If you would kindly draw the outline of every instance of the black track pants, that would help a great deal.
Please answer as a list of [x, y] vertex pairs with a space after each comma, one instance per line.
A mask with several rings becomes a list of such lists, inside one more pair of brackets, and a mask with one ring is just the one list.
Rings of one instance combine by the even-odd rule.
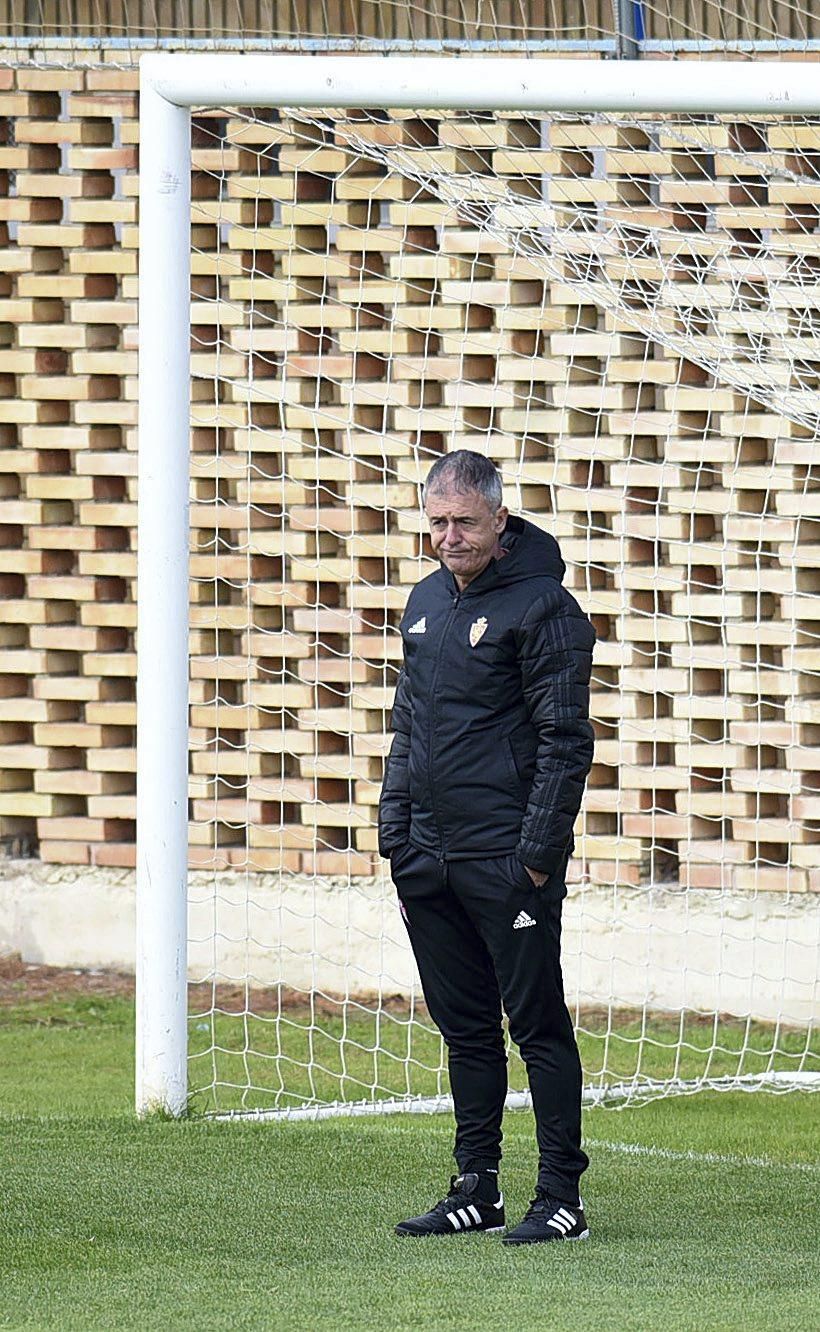
[[510, 1035], [519, 1047], [527, 1069], [535, 1116], [539, 1157], [538, 1183], [561, 1201], [577, 1202], [579, 1177], [589, 1162], [581, 1147], [581, 1068], [571, 1020], [565, 1004], [560, 959], [561, 903], [564, 895], [566, 863], [539, 889], [516, 855], [444, 862], [408, 843], [391, 856], [391, 871], [417, 963], [427, 1006], [446, 1043], [456, 1122], [455, 1157], [460, 1170], [496, 1167], [501, 1156], [502, 1116], [507, 1086], [507, 1067], [502, 1031], [502, 1003], [509, 1019]]

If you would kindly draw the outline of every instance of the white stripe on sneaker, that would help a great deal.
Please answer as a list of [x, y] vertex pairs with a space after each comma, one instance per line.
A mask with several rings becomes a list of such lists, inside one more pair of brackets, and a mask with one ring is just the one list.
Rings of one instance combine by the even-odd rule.
[[458, 1231], [461, 1229], [461, 1225], [459, 1219], [454, 1213], [451, 1212], [447, 1214], [447, 1218], [453, 1226], [454, 1230]]
[[562, 1222], [553, 1217], [548, 1220], [547, 1224], [559, 1232], [562, 1236], [566, 1234], [568, 1227]]
[[473, 1223], [472, 1219], [464, 1209], [460, 1208], [457, 1213], [458, 1217], [462, 1220], [465, 1229], [470, 1228]]
[[571, 1229], [576, 1223], [576, 1217], [571, 1214], [566, 1208], [562, 1207], [555, 1214], [557, 1218], [567, 1221]]
[[469, 1212], [473, 1218], [476, 1224], [481, 1224], [482, 1219], [479, 1211], [474, 1205], [470, 1204], [468, 1208]]

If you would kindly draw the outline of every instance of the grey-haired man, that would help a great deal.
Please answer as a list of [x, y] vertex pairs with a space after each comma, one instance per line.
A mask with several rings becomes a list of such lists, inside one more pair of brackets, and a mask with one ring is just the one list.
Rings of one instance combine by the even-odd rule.
[[593, 733], [587, 714], [595, 629], [561, 581], [566, 567], [553, 537], [505, 509], [495, 464], [479, 453], [461, 449], [438, 460], [427, 476], [423, 499], [434, 551], [442, 566], [412, 589], [401, 623], [404, 655], [391, 718], [394, 734], [379, 805], [379, 847], [390, 863], [429, 1011], [445, 1039], [456, 1120], [455, 1156], [458, 1168], [447, 1195], [428, 1212], [396, 1225], [398, 1234], [415, 1236], [504, 1229], [504, 1206], [498, 1176], [507, 1075], [502, 1025], [502, 1004], [527, 1069], [536, 1120], [539, 1166], [535, 1197], [525, 1218], [503, 1238], [510, 1245], [586, 1237], [588, 1232], [577, 1184], [589, 1161], [581, 1147], [581, 1069], [572, 1025], [564, 1000], [560, 955], [561, 907], [573, 830], [593, 756]]

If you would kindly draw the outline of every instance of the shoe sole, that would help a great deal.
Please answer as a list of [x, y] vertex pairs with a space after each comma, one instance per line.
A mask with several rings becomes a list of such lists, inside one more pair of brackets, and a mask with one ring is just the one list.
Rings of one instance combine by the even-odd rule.
[[505, 1237], [502, 1241], [503, 1244], [512, 1247], [553, 1242], [566, 1242], [571, 1242], [587, 1240], [591, 1234], [588, 1228], [578, 1235], [560, 1237], [557, 1235], [543, 1238], [523, 1239], [514, 1239], [510, 1237]]
[[477, 1234], [497, 1234], [504, 1231], [505, 1225], [493, 1227], [474, 1227], [457, 1231], [437, 1232], [433, 1231], [419, 1232], [400, 1229], [396, 1226], [395, 1233], [401, 1238], [438, 1238], [458, 1235]]

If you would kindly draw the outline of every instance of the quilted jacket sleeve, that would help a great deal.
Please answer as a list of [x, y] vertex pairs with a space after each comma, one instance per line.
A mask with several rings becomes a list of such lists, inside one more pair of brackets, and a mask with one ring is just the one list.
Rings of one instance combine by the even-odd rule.
[[394, 736], [385, 769], [378, 809], [378, 842], [380, 854], [386, 858], [393, 849], [407, 841], [410, 824], [410, 802], [408, 772], [408, 759], [410, 747], [411, 717], [409, 686], [404, 668], [401, 668], [397, 684], [392, 711], [391, 724]]
[[553, 873], [572, 844], [574, 824], [579, 811], [587, 777], [593, 760], [594, 733], [588, 718], [590, 680], [595, 629], [570, 594], [556, 582], [554, 592], [540, 598], [527, 613], [519, 629], [519, 658], [524, 696], [538, 739], [535, 771], [517, 850], [524, 864], [549, 875]]

